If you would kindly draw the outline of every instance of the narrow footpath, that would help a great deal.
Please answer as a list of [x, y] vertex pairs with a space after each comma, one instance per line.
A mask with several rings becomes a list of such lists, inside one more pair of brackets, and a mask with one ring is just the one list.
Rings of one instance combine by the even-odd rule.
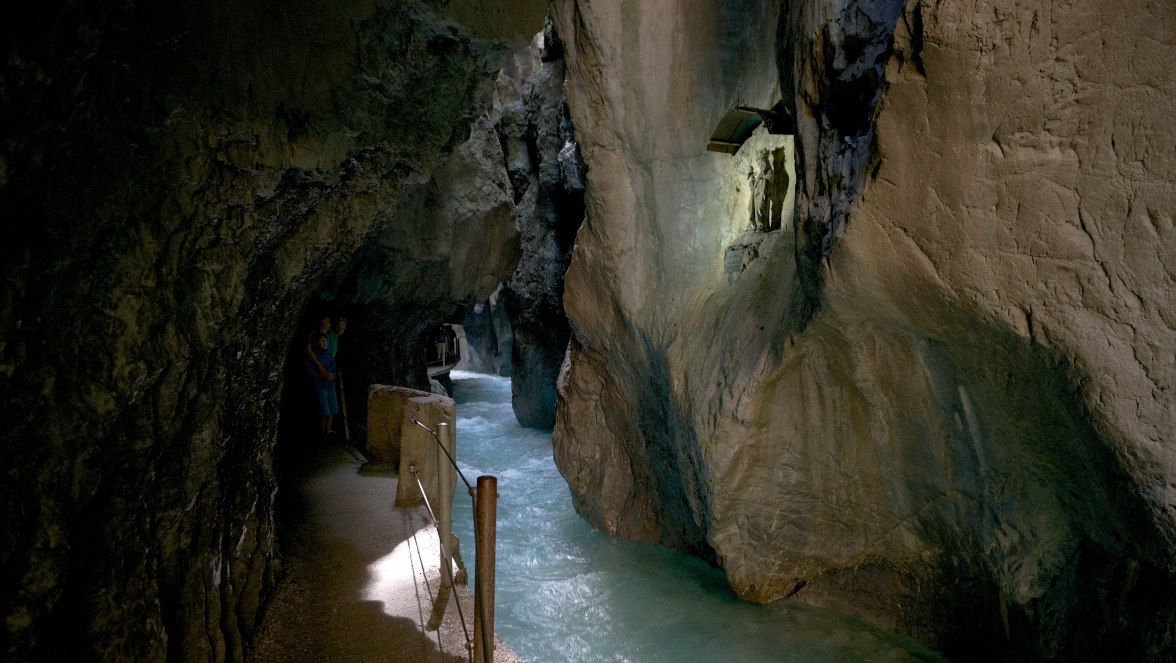
[[[473, 601], [468, 587], [457, 585], [438, 630], [427, 631], [441, 577], [437, 532], [426, 509], [394, 507], [397, 480], [393, 469], [373, 467], [352, 446], [341, 443], [304, 449], [297, 459], [283, 463], [283, 471], [297, 475], [284, 477], [279, 512], [283, 570], [278, 586], [255, 637], [254, 659], [260, 663], [391, 661], [409, 663], [463, 663], [470, 660], [466, 637], [473, 632]], [[504, 663], [522, 662], [498, 637], [493, 660]], [[472, 541], [463, 553], [473, 566]]]

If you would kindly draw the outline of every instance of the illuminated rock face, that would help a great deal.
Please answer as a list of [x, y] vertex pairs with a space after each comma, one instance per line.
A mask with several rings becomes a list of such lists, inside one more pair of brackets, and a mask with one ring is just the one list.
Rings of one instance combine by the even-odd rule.
[[[580, 511], [605, 530], [687, 549], [721, 564], [739, 595], [761, 601], [787, 597], [843, 609], [961, 656], [1061, 659], [1109, 656], [1166, 661], [1173, 656], [1176, 432], [1176, 264], [1173, 105], [1174, 10], [1148, 3], [1020, 6], [1013, 3], [788, 3], [780, 17], [775, 3], [746, 0], [683, 8], [672, 2], [639, 3], [560, 3], [558, 26], [567, 46], [569, 102], [588, 170], [587, 220], [579, 233], [564, 297], [574, 334], [562, 382], [554, 451]], [[734, 158], [703, 152], [706, 137], [724, 111], [737, 103], [766, 108], [779, 98], [796, 113], [795, 216], [769, 232], [753, 228], [756, 163], [779, 146], [760, 134]]]

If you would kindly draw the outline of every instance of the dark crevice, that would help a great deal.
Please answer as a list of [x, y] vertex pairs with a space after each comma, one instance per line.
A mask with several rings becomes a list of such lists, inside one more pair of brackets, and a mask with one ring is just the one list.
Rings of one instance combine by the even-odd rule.
[[821, 270], [835, 249], [839, 233], [843, 232], [849, 215], [860, 196], [874, 148], [874, 117], [885, 83], [885, 66], [893, 46], [893, 33], [904, 3], [899, 0], [853, 3], [832, 17], [824, 17], [807, 3], [784, 0], [777, 29], [777, 59], [782, 95], [781, 105], [797, 120], [796, 161], [797, 165], [796, 242], [797, 284], [791, 294], [793, 319], [800, 332], [820, 307], [823, 278]]

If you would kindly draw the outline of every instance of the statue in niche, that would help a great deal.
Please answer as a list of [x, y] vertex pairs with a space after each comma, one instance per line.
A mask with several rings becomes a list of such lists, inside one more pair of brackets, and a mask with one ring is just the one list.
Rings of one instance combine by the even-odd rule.
[[763, 230], [764, 204], [765, 193], [768, 187], [770, 162], [762, 156], [752, 167], [749, 173], [751, 197], [750, 206], [750, 225], [752, 230]]
[[749, 175], [751, 182], [751, 229], [763, 232], [779, 229], [782, 225], [784, 214], [784, 204], [788, 194], [790, 181], [787, 171], [787, 149], [780, 148], [762, 156]]

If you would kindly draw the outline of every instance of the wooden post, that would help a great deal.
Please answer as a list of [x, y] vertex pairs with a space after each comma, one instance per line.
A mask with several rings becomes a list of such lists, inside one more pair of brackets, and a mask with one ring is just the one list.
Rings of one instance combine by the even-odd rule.
[[342, 416], [345, 440], [350, 441], [350, 435], [349, 418], [346, 403], [341, 371], [336, 370], [336, 385], [338, 392], [338, 397]]
[[494, 618], [495, 562], [497, 481], [495, 476], [480, 476], [477, 480], [475, 500], [475, 574], [474, 663], [493, 663], [494, 649]]

